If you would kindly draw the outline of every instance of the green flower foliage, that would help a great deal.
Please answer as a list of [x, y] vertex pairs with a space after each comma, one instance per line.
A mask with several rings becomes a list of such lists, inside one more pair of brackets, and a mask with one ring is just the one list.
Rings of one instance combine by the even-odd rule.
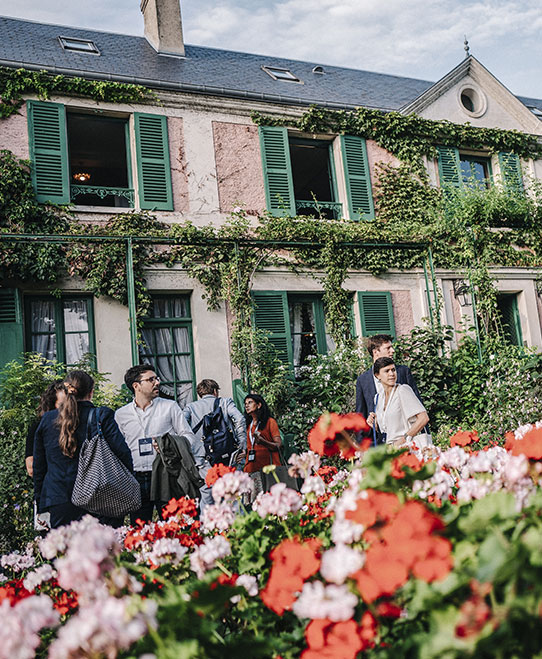
[[143, 103], [151, 101], [157, 102], [156, 94], [146, 87], [139, 85], [102, 80], [91, 80], [78, 77], [69, 77], [62, 75], [53, 75], [45, 71], [31, 71], [24, 69], [16, 69], [5, 67], [0, 67], [0, 119], [9, 117], [17, 112], [24, 102], [24, 98], [30, 94], [36, 94], [41, 100], [47, 100], [53, 95], [60, 95], [64, 94], [74, 96], [89, 97], [97, 101], [102, 101], [120, 103]]

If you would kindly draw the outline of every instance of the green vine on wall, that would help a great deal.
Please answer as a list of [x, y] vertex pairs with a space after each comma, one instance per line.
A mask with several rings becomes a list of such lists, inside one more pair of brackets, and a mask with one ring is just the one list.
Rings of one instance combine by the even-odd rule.
[[157, 102], [157, 95], [145, 86], [104, 80], [91, 80], [79, 77], [70, 77], [62, 75], [53, 75], [45, 71], [31, 71], [24, 69], [14, 69], [6, 67], [0, 67], [0, 118], [5, 119], [16, 113], [22, 105], [25, 97], [31, 94], [36, 94], [41, 100], [46, 100], [55, 95], [69, 95], [74, 96], [89, 97], [95, 100], [116, 103], [144, 103], [152, 101]]
[[542, 146], [536, 137], [516, 130], [506, 130], [493, 128], [475, 127], [469, 124], [457, 124], [444, 120], [437, 121], [423, 118], [413, 114], [405, 115], [398, 112], [388, 112], [362, 107], [352, 111], [338, 111], [312, 106], [300, 118], [269, 116], [254, 111], [251, 116], [256, 125], [284, 126], [308, 133], [321, 133], [357, 135], [373, 141], [404, 163], [409, 163], [419, 171], [423, 168], [422, 157], [436, 158], [436, 145], [453, 146], [460, 148], [485, 149], [492, 153], [503, 151], [513, 152], [524, 158], [530, 158], [542, 155]]

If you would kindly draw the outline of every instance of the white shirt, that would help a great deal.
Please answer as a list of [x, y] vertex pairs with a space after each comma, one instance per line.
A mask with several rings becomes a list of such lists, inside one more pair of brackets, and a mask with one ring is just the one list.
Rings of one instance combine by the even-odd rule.
[[136, 405], [135, 400], [120, 408], [115, 413], [115, 419], [132, 453], [135, 471], [151, 471], [155, 455], [155, 451], [152, 442], [140, 441], [168, 433], [185, 436], [189, 442], [198, 469], [205, 461], [205, 454], [202, 442], [196, 439], [179, 406], [175, 401], [156, 397], [144, 410]]
[[403, 438], [412, 425], [417, 414], [426, 411], [423, 405], [414, 393], [411, 387], [406, 384], [396, 384], [390, 395], [385, 411], [384, 408], [385, 396], [383, 391], [378, 394], [378, 399], [376, 407], [376, 415], [378, 426], [381, 432], [386, 433], [386, 443], [390, 443]]

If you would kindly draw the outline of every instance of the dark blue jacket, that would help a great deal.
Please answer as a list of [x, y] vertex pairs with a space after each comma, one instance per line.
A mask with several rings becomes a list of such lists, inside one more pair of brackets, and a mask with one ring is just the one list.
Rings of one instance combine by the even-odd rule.
[[[370, 412], [374, 411], [374, 400], [376, 393], [376, 388], [372, 368], [359, 375], [356, 382], [356, 412], [361, 413], [366, 419]], [[397, 379], [397, 384], [408, 384], [413, 390], [418, 399], [423, 403], [412, 374], [409, 368], [403, 365], [396, 365]]]
[[[78, 467], [78, 460], [80, 448], [86, 437], [88, 415], [95, 406], [89, 401], [78, 401], [79, 415], [79, 423], [75, 433], [77, 448], [75, 455], [71, 458], [63, 454], [59, 445], [59, 429], [56, 424], [59, 410], [53, 410], [44, 414], [36, 431], [34, 439], [34, 453], [33, 473], [35, 496], [39, 513], [51, 506], [70, 502]], [[132, 455], [114, 418], [114, 412], [106, 407], [96, 408], [96, 414], [99, 414], [103, 434], [112, 450], [129, 469], [133, 471]], [[91, 436], [96, 430], [96, 421], [94, 421]]]

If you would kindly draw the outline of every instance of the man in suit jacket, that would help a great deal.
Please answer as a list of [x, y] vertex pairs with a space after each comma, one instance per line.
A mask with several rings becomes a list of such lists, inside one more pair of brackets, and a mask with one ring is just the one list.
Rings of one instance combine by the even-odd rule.
[[[356, 412], [361, 413], [366, 419], [370, 412], [374, 411], [374, 403], [378, 382], [374, 376], [372, 368], [358, 376], [356, 383]], [[368, 351], [372, 358], [373, 364], [379, 357], [392, 357], [395, 351], [392, 344], [392, 337], [388, 335], [382, 334], [369, 337], [367, 344]], [[402, 384], [408, 384], [413, 390], [418, 399], [421, 400], [414, 378], [409, 368], [403, 365], [396, 365], [397, 379], [397, 383]]]

